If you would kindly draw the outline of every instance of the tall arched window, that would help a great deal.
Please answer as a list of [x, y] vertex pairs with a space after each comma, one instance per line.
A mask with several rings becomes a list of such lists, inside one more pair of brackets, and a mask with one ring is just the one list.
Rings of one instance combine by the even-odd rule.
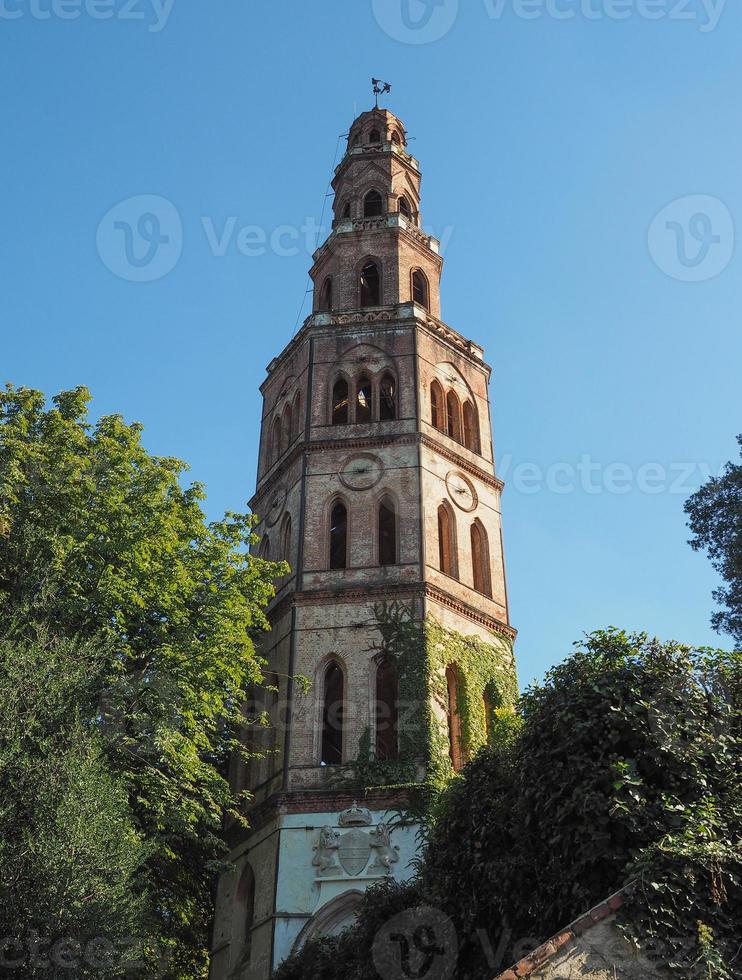
[[471, 525], [471, 551], [473, 574], [473, 586], [476, 591], [486, 596], [491, 597], [490, 561], [487, 534], [481, 522], [477, 520]]
[[401, 145], [401, 139], [398, 131], [396, 129], [391, 132], [391, 141], [396, 145]]
[[438, 510], [439, 567], [441, 571], [452, 577], [457, 577], [457, 567], [455, 549], [455, 540], [454, 517], [450, 507], [447, 503], [442, 503]]
[[241, 910], [242, 934], [236, 937], [242, 946], [238, 962], [239, 966], [244, 967], [250, 962], [252, 946], [252, 931], [254, 923], [255, 905], [255, 877], [250, 865], [246, 863], [240, 877], [235, 895], [236, 900]]
[[364, 423], [372, 421], [373, 416], [372, 397], [372, 384], [370, 378], [364, 375], [358, 381], [356, 385], [355, 414], [355, 423]]
[[333, 388], [332, 407], [332, 424], [335, 425], [347, 424], [349, 420], [349, 407], [348, 400], [349, 392], [348, 383], [345, 378], [341, 377], [336, 380]]
[[325, 670], [323, 680], [322, 725], [321, 764], [325, 766], [341, 765], [343, 760], [344, 677], [341, 668], [335, 661], [330, 661]]
[[399, 199], [399, 211], [407, 220], [412, 221], [412, 211], [411, 206], [407, 197], [401, 196]]
[[383, 200], [381, 194], [375, 190], [370, 190], [364, 199], [364, 217], [368, 218], [371, 217], [381, 216], [383, 212]]
[[460, 404], [459, 399], [453, 391], [450, 391], [446, 398], [447, 426], [448, 435], [457, 441], [461, 443], [461, 427]]
[[379, 390], [380, 394], [379, 417], [381, 421], [396, 420], [397, 416], [396, 393], [396, 382], [392, 375], [387, 373], [382, 377]]
[[351, 205], [350, 201], [345, 204], [342, 212], [341, 219], [351, 219]]
[[299, 436], [303, 429], [301, 414], [301, 392], [298, 391], [294, 399], [293, 408], [293, 429], [295, 436]]
[[285, 450], [290, 446], [293, 440], [293, 423], [291, 407], [287, 402], [283, 412], [282, 423], [282, 446]]
[[375, 721], [376, 735], [375, 742], [376, 758], [382, 762], [398, 759], [398, 676], [396, 666], [392, 660], [385, 658], [378, 664], [376, 675]]
[[281, 533], [281, 559], [288, 562], [291, 556], [292, 526], [291, 516], [287, 514], [283, 518]]
[[266, 560], [270, 558], [270, 539], [267, 534], [263, 536], [261, 541], [258, 554], [261, 559], [266, 559]]
[[348, 530], [347, 507], [340, 500], [334, 504], [331, 512], [330, 531], [330, 569], [343, 569], [347, 568], [348, 559], [347, 554]]
[[495, 717], [495, 713], [501, 705], [501, 700], [496, 686], [494, 682], [490, 682], [486, 687], [483, 693], [483, 702], [485, 717], [485, 727], [487, 742], [491, 742], [494, 730]]
[[373, 128], [369, 135], [369, 144], [377, 144], [381, 143], [381, 135], [379, 130]]
[[383, 566], [397, 564], [397, 532], [396, 511], [394, 503], [389, 497], [384, 497], [379, 505], [378, 518], [378, 538], [379, 564]]
[[374, 262], [369, 262], [364, 265], [361, 273], [360, 286], [360, 295], [361, 307], [368, 307], [380, 305], [381, 299], [381, 280], [378, 265]]
[[480, 453], [479, 430], [476, 411], [472, 402], [468, 400], [464, 402], [463, 411], [464, 445], [470, 450], [476, 453]]
[[433, 381], [430, 388], [431, 398], [431, 422], [434, 427], [441, 431], [446, 431], [446, 418], [443, 389], [437, 381]]
[[429, 305], [429, 295], [428, 282], [426, 277], [422, 271], [416, 270], [412, 275], [412, 290], [413, 300], [415, 303], [428, 309]]
[[459, 706], [459, 673], [456, 665], [450, 665], [446, 670], [447, 696], [447, 714], [449, 741], [449, 752], [454, 771], [459, 772], [464, 763], [464, 748], [462, 738], [461, 718]]
[[272, 425], [270, 441], [270, 462], [273, 463], [280, 457], [282, 449], [281, 446], [281, 419], [277, 416], [274, 420]]
[[324, 282], [321, 290], [318, 307], [318, 311], [323, 312], [330, 312], [332, 309], [332, 277], [327, 277]]

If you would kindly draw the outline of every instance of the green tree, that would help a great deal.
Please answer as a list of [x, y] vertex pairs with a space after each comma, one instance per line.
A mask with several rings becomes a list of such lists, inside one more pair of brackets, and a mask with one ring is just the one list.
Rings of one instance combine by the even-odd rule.
[[151, 847], [146, 866], [162, 939], [169, 947], [172, 977], [194, 978], [205, 974], [205, 942], [211, 915], [210, 882], [223, 849], [219, 831], [225, 810], [238, 815], [239, 801], [233, 799], [224, 775], [241, 717], [242, 691], [263, 679], [253, 642], [254, 634], [268, 626], [262, 609], [273, 594], [273, 579], [283, 568], [249, 556], [253, 519], [233, 512], [209, 524], [201, 507], [205, 494], [200, 484], [180, 485], [186, 465], [176, 459], [151, 456], [141, 444], [141, 427], [114, 415], [91, 424], [88, 418], [89, 393], [84, 387], [58, 394], [48, 408], [42, 392], [9, 386], [0, 396], [0, 626], [23, 621], [30, 636], [42, 625], [59, 637], [96, 638], [109, 653], [97, 716], [108, 739], [110, 764], [125, 777], [138, 830]]
[[[738, 647], [742, 649], [742, 465], [730, 462], [726, 466], [722, 476], [711, 479], [686, 501], [685, 510], [689, 517], [689, 525], [694, 536], [690, 542], [694, 550], [706, 550], [715, 568], [726, 584], [714, 592], [714, 598], [723, 607], [712, 616], [713, 627], [732, 636]], [[742, 452], [742, 434], [737, 439]]]

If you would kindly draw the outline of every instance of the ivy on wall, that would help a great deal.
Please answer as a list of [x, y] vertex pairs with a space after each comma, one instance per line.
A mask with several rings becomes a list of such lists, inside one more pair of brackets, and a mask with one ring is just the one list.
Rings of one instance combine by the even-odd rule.
[[[513, 648], [509, 639], [496, 637], [489, 643], [444, 627], [432, 618], [416, 622], [411, 606], [396, 601], [375, 605], [374, 613], [380, 639], [371, 648], [379, 659], [386, 657], [396, 665], [398, 679], [399, 757], [395, 760], [375, 759], [371, 732], [367, 729], [362, 738], [358, 758], [349, 764], [342, 779], [357, 789], [381, 786], [422, 790], [428, 807], [431, 795], [438, 796], [454, 774], [450, 753], [446, 717], [448, 702], [446, 668], [456, 666], [458, 679], [457, 702], [464, 754], [467, 759], [475, 755], [509, 718], [513, 718], [518, 691]], [[485, 716], [490, 705], [490, 719]]]

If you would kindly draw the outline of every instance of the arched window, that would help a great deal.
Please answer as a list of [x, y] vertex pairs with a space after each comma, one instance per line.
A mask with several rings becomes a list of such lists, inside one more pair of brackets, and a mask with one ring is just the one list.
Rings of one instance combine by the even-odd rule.
[[438, 510], [439, 567], [442, 572], [452, 577], [457, 577], [457, 568], [455, 548], [455, 519], [448, 503], [442, 503]]
[[476, 591], [486, 596], [491, 597], [490, 561], [487, 534], [481, 522], [477, 520], [471, 525], [471, 551], [473, 574], [473, 586]]
[[270, 462], [273, 463], [280, 457], [282, 449], [281, 444], [281, 419], [277, 416], [274, 420], [272, 426], [270, 444]]
[[442, 432], [446, 430], [444, 399], [443, 389], [437, 381], [433, 381], [431, 385], [431, 422], [434, 427]]
[[322, 724], [321, 765], [326, 766], [342, 765], [343, 759], [344, 676], [341, 668], [335, 661], [331, 661], [325, 669], [323, 682]]
[[392, 375], [387, 373], [382, 377], [380, 385], [380, 397], [379, 416], [381, 421], [396, 420], [397, 416], [396, 393], [396, 382]]
[[242, 927], [242, 934], [236, 937], [242, 945], [238, 963], [242, 967], [247, 966], [251, 958], [252, 940], [252, 931], [254, 923], [255, 905], [255, 877], [250, 865], [246, 863], [240, 877], [235, 895], [241, 911]]
[[381, 143], [381, 135], [379, 130], [373, 128], [369, 135], [369, 144], [377, 144]]
[[282, 424], [282, 446], [285, 450], [290, 446], [293, 440], [293, 424], [291, 406], [287, 403], [283, 411]]
[[327, 277], [324, 282], [321, 290], [318, 307], [318, 311], [323, 312], [330, 312], [332, 309], [332, 277]]
[[367, 262], [362, 269], [360, 282], [361, 290], [361, 307], [368, 307], [380, 305], [381, 283], [379, 268], [375, 262]]
[[464, 444], [467, 448], [476, 453], [480, 453], [479, 430], [476, 411], [472, 402], [468, 400], [464, 402], [463, 409]]
[[447, 696], [447, 714], [449, 741], [449, 752], [454, 771], [459, 772], [464, 763], [464, 748], [462, 739], [461, 718], [459, 706], [459, 687], [460, 681], [458, 669], [455, 665], [450, 665], [446, 670]]
[[347, 553], [348, 531], [347, 507], [340, 500], [332, 507], [330, 526], [330, 569], [347, 569]]
[[285, 561], [289, 561], [291, 556], [292, 526], [291, 516], [287, 514], [283, 518], [281, 533], [281, 559]]
[[426, 277], [422, 271], [416, 270], [412, 275], [412, 285], [413, 301], [417, 304], [427, 309], [429, 306], [429, 297], [428, 282]]
[[400, 145], [401, 143], [401, 139], [399, 134], [396, 129], [391, 132], [391, 140], [393, 144]]
[[491, 681], [486, 687], [483, 693], [483, 702], [485, 717], [485, 727], [487, 742], [491, 743], [495, 725], [495, 714], [497, 710], [501, 705], [501, 700], [496, 685]]
[[263, 536], [261, 541], [258, 554], [261, 559], [266, 559], [266, 560], [270, 558], [270, 539], [267, 534]]
[[397, 541], [396, 510], [393, 501], [388, 497], [384, 497], [380, 503], [378, 515], [378, 536], [379, 564], [383, 566], [397, 564]]
[[348, 383], [345, 378], [341, 377], [336, 380], [333, 388], [332, 409], [332, 424], [335, 425], [347, 424], [349, 420], [348, 405]]
[[375, 743], [376, 758], [382, 762], [398, 759], [398, 676], [396, 666], [392, 660], [385, 658], [378, 665], [376, 675], [375, 721], [376, 735]]
[[372, 384], [370, 378], [363, 376], [358, 381], [356, 387], [355, 414], [355, 423], [366, 423], [372, 421]]
[[342, 212], [341, 219], [351, 219], [351, 203], [347, 202]]
[[399, 198], [399, 212], [408, 220], [412, 221], [412, 210], [409, 201], [404, 195]]
[[301, 392], [297, 392], [293, 405], [293, 428], [295, 436], [299, 436], [303, 429], [301, 415]]
[[458, 442], [461, 442], [461, 427], [460, 404], [459, 399], [453, 391], [450, 391], [446, 398], [447, 427], [448, 435]]
[[375, 190], [370, 190], [364, 198], [364, 217], [374, 217], [383, 215], [383, 201], [380, 193]]

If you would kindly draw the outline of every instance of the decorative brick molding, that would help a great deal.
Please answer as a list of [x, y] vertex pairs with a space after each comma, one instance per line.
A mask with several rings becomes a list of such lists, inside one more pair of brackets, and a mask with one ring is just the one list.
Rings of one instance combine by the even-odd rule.
[[599, 923], [613, 915], [623, 906], [630, 897], [632, 885], [629, 885], [580, 917], [565, 929], [559, 932], [513, 966], [492, 980], [523, 980], [530, 977], [538, 970], [542, 968], [560, 951], [566, 951], [577, 944], [579, 938]]

